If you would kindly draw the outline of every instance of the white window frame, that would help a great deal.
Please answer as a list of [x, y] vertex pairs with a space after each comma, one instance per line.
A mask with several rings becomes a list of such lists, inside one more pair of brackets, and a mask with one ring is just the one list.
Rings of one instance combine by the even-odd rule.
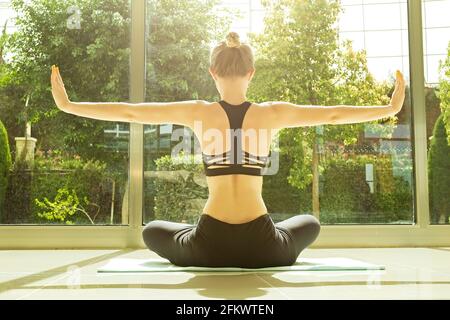
[[[427, 168], [426, 114], [425, 109], [423, 51], [422, 1], [408, 1], [408, 10], [410, 70], [412, 106], [414, 123], [415, 199], [416, 219], [417, 223], [412, 225], [323, 225], [320, 236], [312, 246], [316, 248], [335, 247], [395, 247], [442, 246], [450, 246], [450, 225], [430, 225]], [[129, 225], [108, 226], [0, 225], [0, 249], [101, 248], [145, 248], [142, 238], [143, 186], [143, 124], [130, 123], [129, 166]], [[131, 14], [132, 18], [131, 31], [130, 102], [145, 102], [145, 86], [146, 0], [131, 0]]]

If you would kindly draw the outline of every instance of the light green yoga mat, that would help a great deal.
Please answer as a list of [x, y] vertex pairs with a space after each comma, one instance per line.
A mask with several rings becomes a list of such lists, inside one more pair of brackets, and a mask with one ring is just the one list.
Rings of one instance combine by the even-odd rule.
[[383, 270], [386, 268], [382, 265], [377, 265], [347, 258], [300, 258], [294, 265], [290, 266], [271, 267], [261, 268], [220, 267], [198, 267], [192, 266], [186, 267], [182, 267], [171, 264], [168, 260], [160, 259], [130, 259], [119, 258], [112, 259], [105, 265], [97, 269], [98, 272], [105, 273], [119, 273], [142, 272], [258, 272], [291, 271], [333, 271], [356, 270]]

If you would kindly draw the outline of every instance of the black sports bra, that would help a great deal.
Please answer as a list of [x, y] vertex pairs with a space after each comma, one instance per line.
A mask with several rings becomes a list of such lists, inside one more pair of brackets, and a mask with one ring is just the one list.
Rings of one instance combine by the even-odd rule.
[[[232, 149], [223, 153], [215, 155], [209, 155], [202, 153], [202, 157], [206, 176], [213, 176], [233, 174], [241, 174], [259, 176], [263, 175], [270, 160], [269, 156], [261, 156], [253, 155], [243, 150], [242, 151], [241, 130], [234, 133], [235, 129], [242, 129], [242, 124], [246, 113], [251, 104], [251, 103], [247, 101], [239, 105], [232, 105], [222, 100], [218, 102], [226, 112], [230, 125], [230, 136], [230, 141], [232, 145]], [[230, 161], [232, 151], [233, 149], [233, 161]], [[250, 166], [243, 166], [245, 165], [252, 165]]]

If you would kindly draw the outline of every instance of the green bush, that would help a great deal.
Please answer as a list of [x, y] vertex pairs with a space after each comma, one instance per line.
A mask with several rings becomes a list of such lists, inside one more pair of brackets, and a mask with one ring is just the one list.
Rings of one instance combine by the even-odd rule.
[[1, 120], [0, 121], [0, 223], [4, 215], [5, 207], [5, 198], [8, 182], [9, 175], [9, 171], [11, 166], [11, 157], [7, 131]]
[[[344, 223], [410, 223], [412, 219], [412, 189], [408, 182], [402, 177], [393, 175], [393, 165], [390, 157], [370, 156], [363, 155], [352, 159], [332, 158], [328, 160], [322, 176], [323, 180], [320, 192], [320, 219], [323, 224]], [[203, 166], [193, 162], [194, 156], [186, 157], [184, 162], [179, 158], [172, 158], [168, 156], [163, 156], [155, 161], [158, 172], [167, 171], [158, 178], [152, 179], [155, 187], [154, 218], [164, 220], [192, 223], [196, 222], [201, 212], [200, 208], [193, 206], [194, 200], [203, 200], [207, 198], [208, 189], [197, 185], [193, 179], [194, 174], [203, 175]], [[287, 178], [289, 170], [289, 158], [283, 156], [280, 160], [280, 170], [275, 176], [264, 176], [263, 197], [267, 208], [276, 222], [294, 215], [311, 213], [311, 186], [301, 190], [289, 185]], [[365, 179], [365, 163], [374, 164], [374, 193], [370, 192], [369, 186]], [[412, 171], [405, 163], [402, 167], [406, 176]], [[171, 179], [169, 173], [175, 173]]]
[[16, 224], [29, 223], [31, 196], [31, 192], [30, 192], [32, 177], [28, 167], [28, 163], [16, 155], [16, 158], [13, 164], [12, 169], [10, 172], [6, 194], [5, 209], [5, 213], [2, 220], [2, 223], [7, 224]]
[[[74, 224], [71, 218], [79, 212], [82, 212], [91, 223], [94, 224], [94, 220], [89, 215], [84, 207], [80, 203], [80, 201], [74, 189], [68, 190], [65, 188], [59, 188], [54, 202], [50, 201], [46, 196], [43, 201], [39, 201], [38, 199], [34, 199], [36, 204], [43, 211], [37, 213], [38, 217], [42, 218], [48, 221], [53, 221], [62, 222], [68, 224]], [[83, 200], [85, 205], [89, 205], [89, 201], [86, 196]]]
[[[155, 189], [155, 200], [154, 215], [155, 219], [191, 223], [197, 223], [198, 217], [202, 214], [201, 210], [208, 197], [208, 192], [207, 187], [201, 186], [194, 181], [194, 174], [200, 179], [204, 177], [203, 166], [201, 162], [195, 160], [197, 156], [193, 155], [186, 156], [182, 154], [177, 157], [172, 157], [167, 155], [155, 160], [158, 176], [154, 181]], [[169, 171], [166, 173], [161, 171]]]
[[444, 123], [444, 112], [437, 119], [434, 127], [433, 134], [428, 153], [428, 167], [429, 189], [431, 220], [432, 223], [449, 223], [450, 209], [450, 147], [448, 144], [448, 139]]
[[[58, 152], [54, 152], [49, 157], [36, 156], [33, 169], [28, 169], [16, 163], [10, 178], [11, 185], [8, 189], [8, 209], [5, 223], [28, 224], [40, 223], [91, 224], [92, 220], [97, 224], [110, 224], [112, 189], [112, 178], [116, 181], [116, 186], [125, 185], [128, 173], [116, 173], [108, 172], [105, 164], [97, 160], [82, 160], [78, 157], [71, 158], [62, 155]], [[113, 223], [121, 223], [121, 200], [123, 196], [116, 191], [121, 188], [116, 188], [114, 207], [115, 217]]]
[[[323, 174], [323, 188], [320, 193], [320, 221], [325, 224], [340, 223], [399, 223], [412, 221], [412, 188], [402, 177], [392, 175], [392, 162], [390, 158], [377, 156], [368, 156], [364, 155], [350, 159], [334, 158], [330, 159]], [[365, 177], [365, 164], [374, 164], [374, 191], [372, 194]]]
[[[40, 214], [42, 209], [37, 202], [46, 198], [50, 199], [57, 198], [61, 189], [66, 190], [73, 190], [72, 196], [85, 200], [82, 207], [79, 203], [76, 204], [77, 214], [64, 221], [64, 223], [83, 224], [92, 224], [91, 219], [98, 224], [103, 224], [110, 223], [110, 216], [112, 192], [111, 187], [111, 179], [121, 180], [124, 185], [126, 177], [118, 176], [113, 177], [107, 171], [106, 164], [97, 160], [84, 160], [78, 159], [62, 158], [58, 165], [54, 164], [55, 160], [60, 157], [55, 156], [49, 159], [53, 163], [51, 167], [61, 171], [51, 175], [46, 174], [34, 175], [32, 187], [33, 198], [36, 199], [32, 205], [32, 209], [33, 215], [38, 217], [38, 221], [50, 223], [54, 221], [47, 216]], [[39, 167], [46, 168], [50, 167], [47, 162], [43, 161], [39, 163]], [[117, 213], [121, 212], [121, 207], [115, 207], [116, 219], [120, 218]], [[116, 195], [116, 204], [121, 205], [120, 201], [121, 197]]]
[[310, 192], [303, 190], [301, 190], [289, 184], [288, 178], [293, 162], [292, 158], [288, 155], [280, 153], [279, 158], [280, 165], [276, 174], [263, 176], [263, 186], [262, 195], [269, 214], [270, 212], [274, 221], [279, 221], [294, 215], [310, 212], [311, 210], [310, 206], [304, 205], [310, 203]]
[[443, 115], [443, 120], [447, 138], [448, 145], [450, 145], [450, 40], [447, 44], [447, 55], [445, 59], [439, 64], [439, 73], [443, 76], [439, 76], [439, 84], [437, 88], [437, 94], [439, 98], [440, 102], [440, 109]]

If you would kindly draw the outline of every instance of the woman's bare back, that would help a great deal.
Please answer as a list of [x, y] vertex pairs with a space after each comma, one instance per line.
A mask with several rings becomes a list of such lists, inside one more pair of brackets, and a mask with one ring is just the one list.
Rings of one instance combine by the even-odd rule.
[[[262, 187], [263, 177], [239, 174], [216, 176], [206, 176], [209, 190], [209, 197], [204, 208], [203, 212], [217, 219], [230, 223], [242, 223], [247, 222], [267, 213], [267, 209], [262, 198]], [[193, 130], [199, 141], [202, 152], [206, 154], [220, 154], [231, 149], [229, 134], [230, 125], [226, 113], [217, 101], [200, 106], [202, 110], [194, 124]], [[254, 155], [265, 156], [269, 154], [271, 142], [279, 130], [271, 127], [268, 104], [262, 104], [252, 103], [245, 115], [242, 125], [242, 149]]]

